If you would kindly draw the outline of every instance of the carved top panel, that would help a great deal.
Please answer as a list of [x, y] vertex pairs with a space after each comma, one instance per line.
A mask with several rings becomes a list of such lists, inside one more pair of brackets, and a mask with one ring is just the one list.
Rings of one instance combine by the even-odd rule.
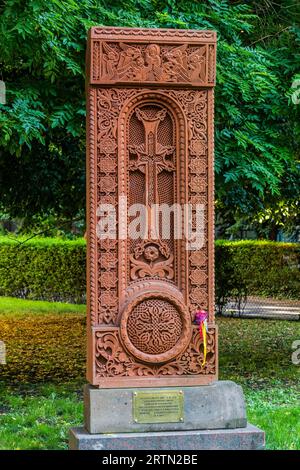
[[134, 41], [147, 39], [160, 38], [164, 40], [170, 40], [180, 42], [183, 38], [191, 42], [196, 42], [200, 40], [204, 42], [216, 42], [216, 32], [211, 30], [197, 30], [179, 29], [145, 28], [99, 27], [92, 27], [90, 31], [91, 38], [99, 38], [108, 39], [113, 37], [121, 40], [127, 37]]
[[210, 87], [215, 85], [216, 32], [212, 31], [180, 30], [121, 28], [92, 28], [90, 34], [90, 48], [88, 53], [89, 73], [90, 84], [106, 85], [111, 84], [134, 84], [182, 85], [196, 87]]

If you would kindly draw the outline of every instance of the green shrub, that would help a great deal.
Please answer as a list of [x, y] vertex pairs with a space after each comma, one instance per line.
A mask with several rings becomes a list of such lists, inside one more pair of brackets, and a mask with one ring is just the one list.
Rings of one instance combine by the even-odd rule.
[[267, 296], [277, 298], [292, 298], [299, 299], [300, 295], [300, 244], [263, 241], [240, 241], [236, 242], [220, 241], [216, 241], [216, 302], [223, 305], [229, 297], [239, 297], [247, 295], [256, 295]]
[[[22, 244], [19, 239], [13, 241], [7, 237], [0, 237], [0, 295], [37, 299], [83, 302], [85, 298], [85, 290], [86, 278], [85, 274], [86, 258], [86, 251], [85, 240], [81, 239], [73, 241], [47, 238], [30, 240]], [[236, 242], [216, 241], [216, 303], [222, 308], [229, 298], [233, 298], [239, 303], [248, 295], [260, 295], [281, 298], [300, 298], [300, 244], [295, 244], [264, 241], [242, 241]]]
[[215, 300], [217, 311], [220, 315], [229, 300], [234, 301], [239, 311], [241, 310], [243, 301], [246, 301], [247, 291], [247, 286], [243, 278], [240, 273], [241, 266], [234, 263], [235, 245], [231, 243], [223, 242], [224, 243], [217, 242], [215, 248]]
[[0, 295], [37, 299], [70, 301], [75, 302], [83, 302], [85, 298], [86, 284], [85, 268], [86, 264], [86, 253], [85, 240], [81, 239], [70, 241], [52, 238], [35, 239], [24, 242], [11, 239], [7, 237], [0, 237]]

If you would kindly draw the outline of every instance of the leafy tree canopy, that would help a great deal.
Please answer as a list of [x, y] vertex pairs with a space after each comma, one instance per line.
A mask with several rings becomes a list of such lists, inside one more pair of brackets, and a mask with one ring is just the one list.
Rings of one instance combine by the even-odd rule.
[[87, 30], [93, 25], [102, 25], [202, 29], [213, 29], [218, 31], [218, 55], [215, 120], [216, 124], [216, 201], [219, 214], [230, 226], [242, 217], [249, 220], [284, 206], [281, 219], [286, 219], [286, 207], [299, 199], [299, 145], [300, 139], [299, 108], [291, 100], [291, 83], [299, 75], [300, 8], [294, 0], [287, 0], [279, 5], [272, 0], [231, 1], [225, 0], [72, 0], [6, 0], [0, 4], [0, 78], [6, 82], [7, 102], [0, 107], [0, 210], [12, 217], [24, 217], [27, 221], [51, 215], [62, 220], [82, 217], [85, 205], [85, 127], [84, 64]]

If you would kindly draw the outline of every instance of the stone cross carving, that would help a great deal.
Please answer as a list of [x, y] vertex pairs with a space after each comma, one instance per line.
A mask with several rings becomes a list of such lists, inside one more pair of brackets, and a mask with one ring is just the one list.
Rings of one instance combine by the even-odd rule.
[[[91, 384], [105, 388], [120, 387], [176, 386], [207, 384], [217, 378], [217, 337], [214, 319], [214, 294], [213, 153], [213, 89], [215, 81], [216, 34], [211, 31], [117, 28], [91, 28], [87, 54], [87, 134], [88, 268], [87, 272], [88, 308], [88, 379]], [[98, 237], [102, 206], [110, 208], [118, 231], [126, 223], [130, 227], [134, 218], [128, 209], [138, 204], [145, 207], [148, 223], [145, 236], [131, 237], [129, 229], [125, 237], [118, 232], [116, 237]], [[187, 206], [191, 208], [188, 224], [195, 233], [197, 226], [197, 207], [202, 206], [204, 216], [202, 223], [203, 243], [195, 249], [189, 248], [184, 220], [179, 237], [174, 235], [176, 218], [172, 208], [168, 219], [154, 218], [152, 208], [158, 204], [173, 208], [179, 206], [181, 216]], [[203, 340], [194, 321], [195, 313], [200, 309], [208, 311], [207, 356], [204, 362]], [[170, 229], [169, 237], [164, 234], [166, 225]], [[157, 224], [156, 230], [152, 230], [155, 220]], [[122, 202], [126, 196], [127, 208]]]
[[174, 171], [174, 166], [171, 161], [166, 161], [165, 157], [173, 154], [176, 146], [165, 146], [159, 143], [157, 139], [157, 131], [159, 123], [163, 121], [166, 116], [167, 111], [164, 109], [159, 110], [154, 116], [147, 115], [147, 112], [137, 108], [135, 111], [137, 117], [143, 123], [145, 132], [144, 143], [137, 145], [128, 146], [131, 153], [137, 155], [137, 160], [130, 160], [130, 170], [138, 169], [146, 174], [146, 203], [147, 207], [159, 203], [157, 176], [163, 169], [170, 171]]

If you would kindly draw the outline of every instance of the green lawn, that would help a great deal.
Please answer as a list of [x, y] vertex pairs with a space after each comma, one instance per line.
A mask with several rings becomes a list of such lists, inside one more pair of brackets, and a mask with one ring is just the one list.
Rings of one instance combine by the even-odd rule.
[[[15, 346], [16, 355], [24, 359], [23, 367], [32, 370], [32, 383], [10, 386], [13, 378], [6, 374], [0, 388], [0, 449], [66, 449], [68, 429], [83, 422], [82, 386], [84, 382], [84, 371], [79, 381], [70, 380], [73, 364], [78, 363], [79, 375], [84, 369], [85, 356], [84, 333], [84, 318], [85, 306], [0, 298], [0, 341], [2, 334], [11, 335], [18, 339]], [[246, 396], [249, 421], [265, 430], [268, 449], [300, 449], [300, 393], [299, 378], [300, 366], [293, 365], [291, 359], [293, 341], [300, 338], [300, 323], [283, 321], [226, 319], [222, 318], [217, 320], [219, 325], [220, 359], [220, 378], [234, 380], [242, 385]], [[45, 375], [45, 364], [40, 358], [45, 358], [47, 367], [49, 350], [55, 364], [59, 361], [60, 374], [52, 378], [51, 371]], [[38, 331], [43, 331], [43, 325], [47, 325], [48, 335], [36, 349], [35, 324]], [[76, 341], [76, 353], [69, 363], [66, 358], [71, 355], [70, 346]], [[64, 341], [65, 333], [59, 335], [61, 327], [63, 332], [68, 330], [72, 336]], [[12, 365], [11, 374], [16, 370]], [[13, 364], [14, 350], [11, 354]], [[43, 381], [47, 379], [47, 383], [37, 383]], [[31, 377], [28, 371], [27, 380]]]
[[278, 450], [300, 450], [300, 387], [291, 387], [283, 386], [281, 387], [267, 388], [260, 390], [253, 390], [246, 388], [244, 389], [247, 403], [248, 420], [253, 424], [257, 425], [266, 432], [266, 439], [267, 449]]
[[11, 297], [0, 297], [0, 316], [4, 315], [7, 316], [13, 315], [11, 316], [26, 314], [26, 315], [37, 314], [39, 315], [44, 314], [52, 314], [75, 313], [86, 313], [86, 305], [71, 304], [58, 302], [52, 302], [32, 300], [27, 300], [19, 299]]

